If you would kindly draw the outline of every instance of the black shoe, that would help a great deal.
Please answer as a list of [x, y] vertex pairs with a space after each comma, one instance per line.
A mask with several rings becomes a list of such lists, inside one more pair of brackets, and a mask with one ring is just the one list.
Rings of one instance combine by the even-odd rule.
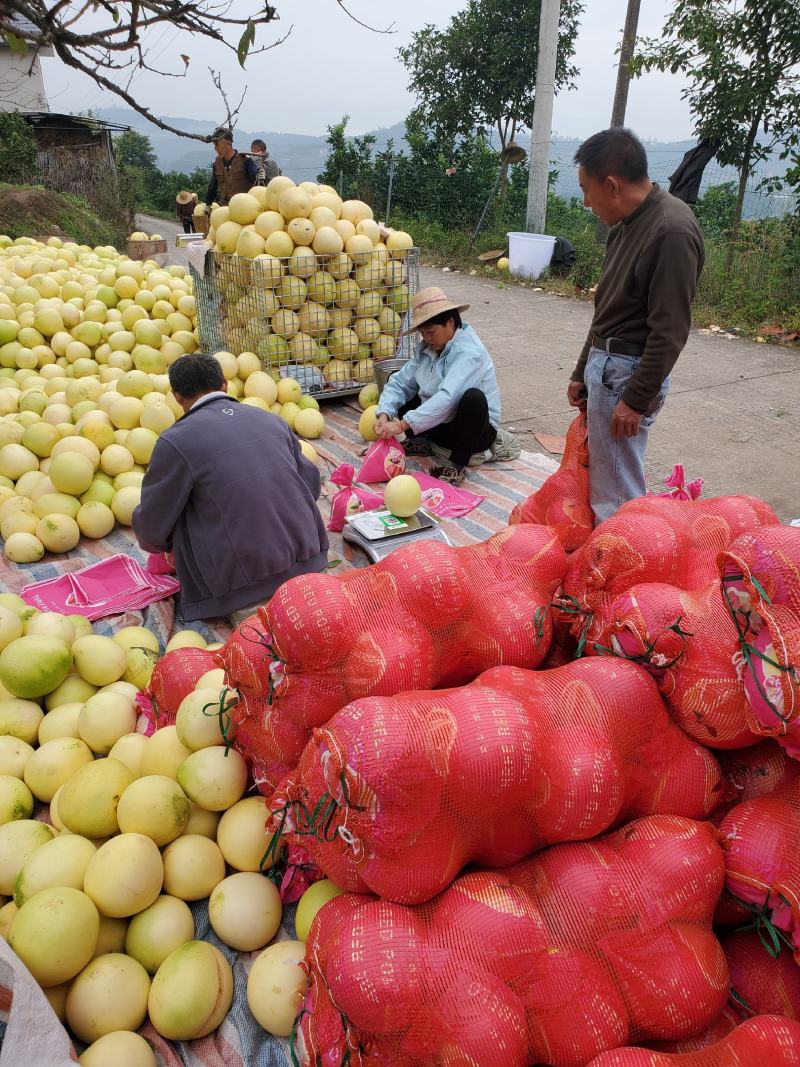
[[405, 454], [409, 456], [415, 456], [426, 457], [432, 455], [432, 451], [430, 441], [425, 437], [420, 435], [411, 437], [406, 439], [403, 444]]
[[463, 484], [467, 474], [467, 468], [460, 466], [456, 466], [452, 464], [446, 464], [441, 466], [435, 466], [430, 469], [430, 474], [435, 477], [447, 483], [457, 487]]

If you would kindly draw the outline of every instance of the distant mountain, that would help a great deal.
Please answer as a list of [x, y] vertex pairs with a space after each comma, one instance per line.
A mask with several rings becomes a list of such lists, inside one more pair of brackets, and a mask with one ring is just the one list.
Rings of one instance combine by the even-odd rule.
[[[238, 126], [235, 132], [235, 145], [248, 149], [253, 138], [263, 139], [284, 172], [301, 180], [314, 180], [322, 168], [327, 154], [326, 135], [313, 136], [257, 129], [248, 131]], [[130, 109], [116, 107], [97, 110], [97, 116], [105, 120], [126, 125], [150, 138], [161, 169], [191, 172], [195, 166], [209, 166], [213, 158], [213, 148], [161, 130]], [[385, 148], [391, 138], [397, 144], [404, 139], [405, 127], [403, 122], [374, 131], [378, 150]], [[185, 118], [163, 116], [170, 124], [192, 133], [208, 133], [213, 127], [208, 122]]]
[[[327, 155], [326, 134], [316, 136], [264, 130], [246, 130], [240, 127], [234, 132], [237, 147], [248, 148], [253, 138], [262, 138], [284, 173], [298, 180], [314, 180], [322, 169]], [[99, 118], [126, 125], [149, 137], [162, 170], [174, 170], [189, 173], [197, 166], [210, 167], [214, 148], [159, 129], [130, 108], [114, 107], [96, 111]], [[551, 144], [551, 166], [559, 172], [554, 189], [563, 197], [581, 196], [572, 159], [581, 139], [555, 137]], [[685, 153], [694, 146], [694, 140], [667, 142], [651, 140], [645, 142], [650, 164], [650, 175], [664, 186]], [[745, 215], [756, 216], [781, 213], [792, 208], [790, 197], [772, 197], [755, 189], [757, 179], [752, 182], [745, 204]], [[398, 123], [370, 131], [376, 139], [376, 151], [384, 150], [391, 139], [398, 149], [405, 147], [405, 123]], [[705, 171], [702, 187], [737, 180], [736, 172], [730, 167], [723, 168], [713, 161]], [[164, 116], [165, 121], [188, 132], [207, 133], [213, 128], [209, 122], [186, 118]], [[786, 171], [786, 164], [774, 156], [761, 165], [759, 177], [780, 175]], [[527, 138], [520, 136], [520, 143], [525, 144]]]

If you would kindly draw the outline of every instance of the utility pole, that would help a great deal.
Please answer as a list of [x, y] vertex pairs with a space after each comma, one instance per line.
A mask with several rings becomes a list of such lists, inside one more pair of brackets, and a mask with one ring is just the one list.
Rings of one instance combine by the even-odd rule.
[[619, 57], [616, 86], [611, 118], [611, 127], [620, 127], [624, 125], [630, 79], [628, 65], [633, 55], [637, 33], [640, 8], [640, 0], [628, 0], [627, 11]]
[[525, 231], [542, 234], [545, 228], [549, 171], [549, 153], [552, 131], [552, 120], [560, 10], [560, 0], [541, 0], [537, 72], [531, 139], [529, 179]]

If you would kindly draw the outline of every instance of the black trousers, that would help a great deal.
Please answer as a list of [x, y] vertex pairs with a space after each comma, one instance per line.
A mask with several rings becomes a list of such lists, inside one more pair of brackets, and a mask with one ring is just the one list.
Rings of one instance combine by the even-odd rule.
[[[428, 429], [423, 434], [415, 435], [411, 431], [407, 435], [423, 437], [451, 451], [451, 462], [456, 466], [467, 466], [471, 456], [489, 449], [494, 442], [497, 434], [489, 419], [488, 404], [485, 394], [479, 389], [471, 388], [464, 393], [459, 403], [453, 420]], [[410, 411], [420, 406], [421, 400], [418, 394], [399, 409], [398, 418], [402, 419]]]
[[194, 224], [192, 219], [182, 219], [184, 233], [194, 233], [195, 231]]

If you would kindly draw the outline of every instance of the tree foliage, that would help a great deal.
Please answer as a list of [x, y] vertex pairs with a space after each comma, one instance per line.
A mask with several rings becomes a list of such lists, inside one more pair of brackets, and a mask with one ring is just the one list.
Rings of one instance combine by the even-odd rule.
[[329, 149], [323, 172], [318, 177], [319, 182], [344, 190], [345, 186], [349, 187], [372, 168], [373, 149], [377, 138], [369, 134], [358, 137], [347, 137], [346, 130], [350, 115], [345, 115], [340, 122], [327, 127], [328, 135], [326, 139]]
[[[446, 226], [473, 230], [497, 183], [498, 157], [483, 133], [473, 131], [461, 136], [446, 135], [440, 131], [434, 136], [416, 109], [406, 118], [405, 129], [406, 148], [397, 148], [391, 141], [383, 151], [374, 152], [374, 136], [348, 137], [346, 131], [348, 116], [328, 130], [329, 156], [317, 180], [341, 188], [343, 197], [364, 199], [374, 208], [376, 215], [389, 221], [421, 214]], [[523, 162], [512, 169], [508, 201], [497, 208], [509, 221], [524, 210], [527, 187], [527, 167]], [[390, 183], [392, 187], [391, 216], [388, 211]]]
[[666, 22], [662, 39], [640, 39], [631, 66], [635, 75], [652, 70], [681, 72], [688, 81], [682, 96], [688, 100], [697, 137], [715, 140], [719, 162], [735, 166], [740, 174], [732, 230], [733, 241], [741, 219], [747, 179], [762, 160], [775, 150], [794, 165], [800, 164], [800, 3], [790, 0], [677, 0]]
[[158, 161], [150, 139], [145, 135], [133, 130], [128, 130], [114, 139], [114, 150], [117, 164], [121, 169], [137, 168], [144, 171], [158, 171]]
[[[428, 24], [414, 34], [410, 44], [398, 52], [410, 75], [410, 90], [417, 96], [419, 118], [438, 136], [465, 135], [480, 127], [497, 130], [502, 149], [513, 139], [518, 129], [528, 125], [532, 119], [538, 58], [538, 43], [541, 0], [469, 0], [464, 9], [453, 17], [443, 30]], [[572, 87], [577, 68], [571, 63], [583, 4], [578, 0], [562, 0], [560, 15], [555, 90]]]
[[36, 142], [31, 128], [21, 115], [12, 112], [0, 113], [0, 181], [13, 183], [28, 181], [34, 170], [36, 161]]
[[198, 167], [190, 174], [176, 171], [162, 172], [159, 167], [156, 155], [149, 137], [135, 131], [127, 131], [114, 139], [114, 146], [117, 169], [121, 179], [119, 187], [126, 191], [126, 196], [130, 201], [130, 209], [161, 214], [175, 212], [175, 199], [178, 191], [185, 190], [196, 192], [201, 201], [205, 195], [210, 175], [210, 168]]
[[704, 237], [727, 237], [734, 223], [736, 208], [736, 185], [732, 182], [725, 182], [720, 184], [709, 186], [693, 206], [693, 211], [703, 231]]

